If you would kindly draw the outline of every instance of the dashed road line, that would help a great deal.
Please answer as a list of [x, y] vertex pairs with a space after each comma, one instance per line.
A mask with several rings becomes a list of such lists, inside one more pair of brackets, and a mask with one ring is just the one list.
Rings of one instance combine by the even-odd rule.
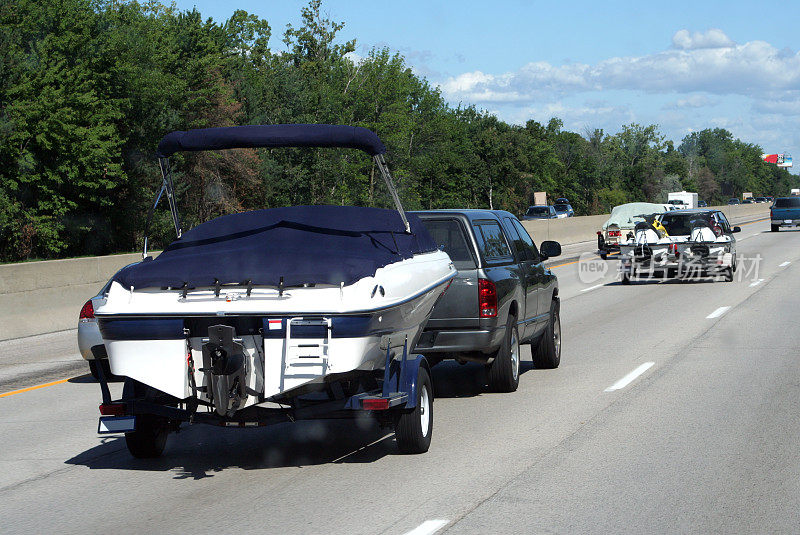
[[428, 520], [424, 522], [420, 525], [412, 530], [406, 533], [405, 535], [431, 535], [435, 533], [445, 526], [449, 521], [445, 519], [436, 519], [432, 520]]
[[731, 307], [729, 306], [725, 306], [717, 308], [714, 312], [713, 312], [707, 316], [706, 315], [706, 319], [714, 319], [720, 317], [728, 311]]
[[654, 362], [646, 362], [641, 365], [609, 387], [604, 390], [604, 392], [610, 392], [619, 390], [625, 387], [655, 364]]
[[782, 263], [777, 267], [785, 267], [791, 264], [791, 261], [786, 261]]
[[587, 292], [601, 287], [605, 285], [603, 284], [599, 284], [586, 288], [579, 290], [582, 292]]
[[752, 282], [749, 286], [750, 288], [757, 286], [762, 283], [763, 283], [765, 279], [759, 279], [757, 280]]

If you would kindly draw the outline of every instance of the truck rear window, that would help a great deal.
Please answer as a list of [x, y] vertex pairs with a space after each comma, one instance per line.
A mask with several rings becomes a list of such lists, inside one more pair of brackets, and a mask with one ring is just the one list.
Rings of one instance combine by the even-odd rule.
[[463, 227], [457, 220], [451, 219], [423, 219], [423, 224], [429, 232], [438, 246], [448, 254], [457, 269], [467, 269], [476, 267], [475, 261], [471, 252], [471, 248], [465, 236]]
[[779, 198], [775, 200], [774, 208], [800, 208], [800, 197], [792, 197], [788, 198]]
[[503, 261], [508, 262], [513, 261], [513, 257], [509, 246], [498, 222], [494, 220], [486, 220], [473, 223], [475, 230], [475, 234], [479, 247], [484, 258], [488, 262], [499, 262]]

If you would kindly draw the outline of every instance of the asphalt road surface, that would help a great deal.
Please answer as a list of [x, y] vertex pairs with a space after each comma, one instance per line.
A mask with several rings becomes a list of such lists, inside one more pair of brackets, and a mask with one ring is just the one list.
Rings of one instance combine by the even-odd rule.
[[518, 392], [508, 394], [486, 393], [482, 366], [445, 363], [435, 367], [434, 439], [427, 455], [399, 455], [392, 436], [369, 421], [313, 422], [245, 430], [192, 426], [171, 437], [163, 458], [149, 461], [131, 459], [120, 436], [96, 436], [99, 387], [86, 375], [39, 389], [0, 393], [0, 530], [5, 533], [163, 533], [223, 532], [228, 533], [500, 533], [663, 532], [730, 533], [800, 532], [800, 372], [798, 315], [800, 306], [800, 231], [770, 233], [766, 221], [742, 226], [738, 247], [741, 267], [734, 282], [643, 281], [626, 287], [615, 281], [617, 263], [573, 262], [555, 268], [562, 291], [563, 362], [557, 370], [536, 370], [526, 361]]

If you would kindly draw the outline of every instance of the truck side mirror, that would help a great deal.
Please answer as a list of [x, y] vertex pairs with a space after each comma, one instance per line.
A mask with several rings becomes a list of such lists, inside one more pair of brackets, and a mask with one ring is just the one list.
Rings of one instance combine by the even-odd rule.
[[737, 233], [741, 232], [741, 227], [737, 226], [734, 226], [732, 230], [732, 233]]
[[560, 256], [562, 252], [561, 247], [559, 243], [555, 241], [543, 241], [540, 245], [540, 252], [543, 257], [542, 260], [545, 260], [549, 258]]

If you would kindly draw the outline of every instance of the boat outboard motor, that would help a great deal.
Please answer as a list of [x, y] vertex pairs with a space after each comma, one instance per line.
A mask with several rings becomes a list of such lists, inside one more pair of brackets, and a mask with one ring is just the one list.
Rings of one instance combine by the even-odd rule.
[[234, 412], [244, 404], [247, 398], [246, 384], [247, 362], [244, 352], [244, 347], [240, 340], [236, 340], [234, 327], [222, 325], [209, 326], [208, 341], [202, 344], [203, 366], [201, 370], [205, 373], [207, 393], [217, 414], [221, 416], [232, 416]]

